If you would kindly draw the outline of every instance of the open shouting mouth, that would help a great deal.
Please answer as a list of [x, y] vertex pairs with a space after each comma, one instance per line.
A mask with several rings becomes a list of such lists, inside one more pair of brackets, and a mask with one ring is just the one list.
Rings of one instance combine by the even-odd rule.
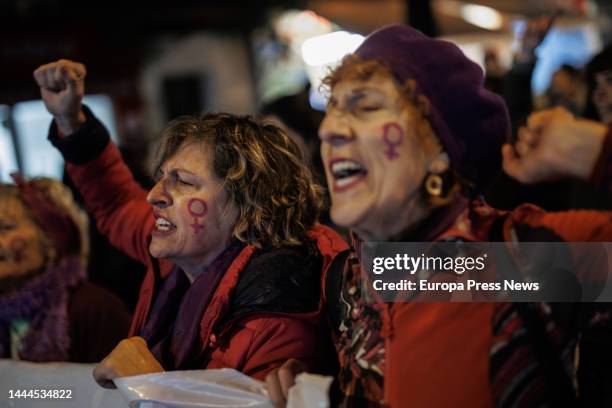
[[330, 172], [333, 178], [333, 192], [343, 192], [353, 187], [365, 178], [367, 174], [366, 168], [360, 163], [351, 159], [341, 158], [337, 158], [329, 161], [329, 166]]
[[153, 231], [153, 235], [160, 236], [166, 235], [171, 233], [176, 230], [176, 226], [172, 222], [158, 214], [155, 214], [155, 220], [156, 218], [155, 226]]

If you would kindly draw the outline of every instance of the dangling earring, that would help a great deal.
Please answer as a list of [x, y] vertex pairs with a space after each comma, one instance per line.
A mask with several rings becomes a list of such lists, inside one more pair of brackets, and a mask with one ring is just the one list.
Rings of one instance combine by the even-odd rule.
[[430, 196], [437, 197], [442, 197], [444, 190], [444, 182], [442, 177], [438, 174], [431, 173], [426, 176], [424, 185], [427, 192]]

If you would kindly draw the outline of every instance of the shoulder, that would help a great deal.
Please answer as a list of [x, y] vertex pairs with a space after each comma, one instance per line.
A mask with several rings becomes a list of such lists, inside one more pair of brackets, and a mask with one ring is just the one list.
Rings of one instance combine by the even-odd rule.
[[316, 223], [308, 232], [308, 236], [316, 245], [319, 252], [324, 256], [333, 257], [338, 253], [345, 250], [349, 247], [340, 234], [333, 229], [322, 224]]
[[321, 256], [312, 243], [294, 247], [285, 247], [267, 250], [254, 254], [240, 275], [239, 279], [232, 298], [231, 310], [234, 318], [257, 312], [276, 313], [303, 313], [317, 311], [319, 303], [322, 266]]

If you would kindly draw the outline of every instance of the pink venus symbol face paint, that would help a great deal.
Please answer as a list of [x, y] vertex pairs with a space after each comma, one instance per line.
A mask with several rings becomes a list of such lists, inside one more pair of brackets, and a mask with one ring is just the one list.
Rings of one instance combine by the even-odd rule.
[[191, 198], [188, 203], [188, 210], [190, 215], [194, 217], [194, 222], [190, 225], [193, 229], [195, 235], [202, 229], [203, 229], [203, 225], [199, 223], [199, 218], [204, 217], [207, 213], [207, 205], [205, 201], [195, 198]]
[[389, 123], [384, 125], [383, 130], [383, 138], [384, 142], [387, 147], [385, 151], [386, 156], [391, 160], [399, 157], [399, 153], [397, 152], [396, 148], [401, 145], [404, 139], [404, 133], [400, 126], [396, 123]]

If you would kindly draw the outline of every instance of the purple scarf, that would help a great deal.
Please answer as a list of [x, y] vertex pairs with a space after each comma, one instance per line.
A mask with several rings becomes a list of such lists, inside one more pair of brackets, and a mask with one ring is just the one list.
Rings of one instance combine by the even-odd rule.
[[157, 294], [147, 322], [139, 335], [145, 339], [152, 353], [166, 370], [180, 370], [198, 368], [199, 359], [203, 346], [200, 336], [200, 324], [203, 316], [222, 278], [234, 260], [244, 247], [243, 243], [234, 240], [191, 284], [184, 273], [180, 268], [175, 267], [169, 276], [163, 282]]
[[63, 258], [58, 265], [49, 266], [46, 271], [33, 277], [18, 289], [0, 296], [0, 357], [10, 358], [10, 326], [12, 321], [22, 319], [29, 322], [29, 329], [19, 345], [19, 359], [36, 362], [67, 361], [69, 357], [70, 338], [69, 331], [68, 305], [71, 290], [85, 279], [85, 270], [79, 257], [72, 256]]

